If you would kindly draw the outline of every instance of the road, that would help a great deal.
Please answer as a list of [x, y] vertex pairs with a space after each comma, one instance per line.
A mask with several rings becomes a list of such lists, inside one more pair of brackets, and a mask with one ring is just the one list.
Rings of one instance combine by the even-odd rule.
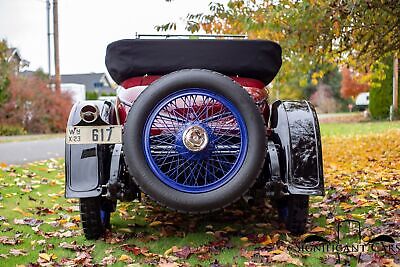
[[34, 161], [47, 159], [51, 158], [55, 158], [64, 157], [64, 138], [53, 138], [51, 139], [38, 140], [30, 141], [10, 142], [4, 143], [0, 143], [0, 163], [11, 164], [21, 164]]

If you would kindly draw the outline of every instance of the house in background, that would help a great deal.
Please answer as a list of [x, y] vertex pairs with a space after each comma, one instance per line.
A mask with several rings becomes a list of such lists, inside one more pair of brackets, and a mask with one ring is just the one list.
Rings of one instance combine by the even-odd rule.
[[[82, 101], [86, 99], [86, 93], [96, 93], [95, 98], [100, 97], [103, 95], [108, 95], [113, 94], [114, 96], [116, 92], [114, 88], [115, 83], [104, 73], [87, 73], [85, 74], [73, 74], [61, 75], [61, 88], [63, 92], [68, 92], [71, 96], [74, 103], [78, 101]], [[30, 77], [35, 75], [35, 71], [24, 71], [19, 73], [26, 77]], [[18, 56], [14, 60], [18, 60]], [[54, 85], [52, 87], [54, 90]], [[54, 75], [52, 78], [54, 79]]]
[[113, 88], [113, 82], [109, 79], [105, 73], [88, 73], [84, 74], [73, 74], [61, 75], [61, 84], [79, 84], [85, 86], [86, 93], [92, 92], [96, 92], [100, 96], [104, 94], [108, 95], [111, 93], [115, 94], [115, 90]]
[[6, 52], [6, 57], [7, 63], [9, 63], [13, 68], [13, 70], [16, 75], [24, 68], [29, 66], [30, 62], [22, 58], [18, 49], [16, 48], [8, 48]]

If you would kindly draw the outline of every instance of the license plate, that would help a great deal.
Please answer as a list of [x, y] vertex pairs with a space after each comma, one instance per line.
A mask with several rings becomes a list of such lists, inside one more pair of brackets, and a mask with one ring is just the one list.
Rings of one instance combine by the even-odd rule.
[[122, 143], [122, 126], [112, 125], [113, 126], [71, 126], [67, 127], [66, 136], [66, 143], [69, 144], [109, 144]]

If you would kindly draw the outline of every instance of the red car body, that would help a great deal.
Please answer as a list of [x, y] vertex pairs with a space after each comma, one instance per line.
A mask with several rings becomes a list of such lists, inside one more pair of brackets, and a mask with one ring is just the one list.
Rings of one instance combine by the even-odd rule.
[[[121, 88], [118, 92], [118, 98], [123, 100], [118, 102], [118, 109], [120, 120], [121, 125], [126, 121], [127, 115], [130, 109], [130, 105], [125, 105], [124, 102], [133, 103], [144, 89], [162, 76], [144, 76], [142, 77], [133, 77], [124, 81], [119, 88]], [[238, 77], [229, 77], [233, 80], [241, 85], [248, 93], [259, 108], [265, 120], [267, 121], [269, 117], [269, 108], [267, 104], [268, 96], [265, 87], [264, 83], [258, 80], [250, 78]], [[175, 110], [175, 112], [185, 113], [184, 109], [179, 111]], [[198, 108], [201, 109], [202, 107], [202, 103], [198, 103]], [[218, 107], [214, 107], [214, 112], [219, 111]], [[209, 114], [207, 115], [211, 116], [214, 114]]]

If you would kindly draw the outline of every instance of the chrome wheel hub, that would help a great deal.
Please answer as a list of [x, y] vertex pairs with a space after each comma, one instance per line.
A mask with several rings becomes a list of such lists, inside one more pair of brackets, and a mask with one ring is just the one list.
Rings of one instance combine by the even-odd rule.
[[203, 150], [207, 145], [209, 141], [209, 139], [206, 130], [200, 126], [190, 126], [184, 131], [183, 136], [183, 143], [186, 148], [191, 151], [197, 152]]

